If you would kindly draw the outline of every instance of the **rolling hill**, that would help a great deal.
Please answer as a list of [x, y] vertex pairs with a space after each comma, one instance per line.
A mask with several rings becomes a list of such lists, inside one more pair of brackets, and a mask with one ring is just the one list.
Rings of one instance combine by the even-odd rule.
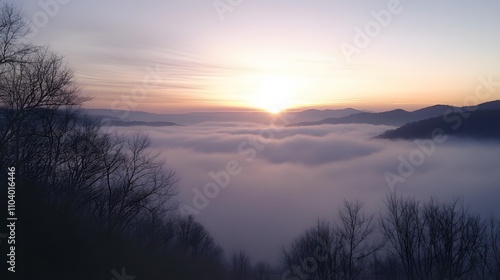
[[[400, 109], [377, 113], [360, 113], [338, 118], [327, 118], [319, 121], [311, 122], [301, 122], [289, 125], [290, 126], [309, 126], [327, 124], [348, 124], [350, 123], [365, 124], [401, 126], [407, 123], [414, 122], [435, 117], [438, 117], [452, 110], [459, 111], [464, 111], [468, 109], [465, 107], [456, 107], [445, 105], [435, 105], [433, 106], [427, 107], [414, 111], [407, 111]], [[500, 100], [483, 103], [477, 106], [477, 110], [500, 110]]]
[[420, 139], [429, 139], [433, 137], [433, 131], [439, 129], [447, 135], [464, 138], [485, 139], [495, 139], [500, 140], [500, 110], [477, 110], [466, 114], [456, 113], [447, 114], [446, 116], [436, 117], [415, 122], [409, 123], [397, 129], [387, 131], [376, 138], [391, 139], [403, 139], [407, 140]]

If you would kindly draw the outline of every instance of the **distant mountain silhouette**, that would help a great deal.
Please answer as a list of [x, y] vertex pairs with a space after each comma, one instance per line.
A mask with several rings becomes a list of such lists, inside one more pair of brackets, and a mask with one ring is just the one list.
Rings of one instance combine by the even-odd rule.
[[151, 126], [155, 127], [172, 126], [179, 126], [181, 125], [172, 122], [168, 122], [156, 121], [152, 122], [136, 121], [128, 121], [114, 120], [110, 120], [110, 122], [109, 123], [103, 122], [104, 125], [119, 126], [127, 127], [130, 126]]
[[[344, 124], [353, 123], [364, 124], [385, 125], [400, 126], [410, 122], [414, 122], [440, 116], [451, 110], [464, 110], [467, 108], [459, 107], [455, 107], [447, 105], [435, 105], [433, 106], [427, 107], [411, 112], [399, 109], [378, 113], [360, 113], [338, 118], [327, 118], [319, 121], [311, 122], [301, 122], [292, 124], [288, 126], [309, 126], [327, 124]], [[500, 100], [480, 104], [477, 106], [477, 110], [500, 110]]]
[[[416, 122], [409, 123], [397, 129], [387, 131], [376, 138], [393, 139], [403, 139], [407, 140], [420, 139], [431, 139], [435, 129], [442, 129], [446, 135], [461, 137], [480, 139], [495, 139], [500, 140], [500, 110], [479, 110], [480, 106], [476, 111], [461, 113], [451, 113], [444, 116], [436, 117]], [[489, 108], [491, 104], [481, 108]]]
[[441, 115], [448, 109], [453, 109], [453, 107], [444, 105], [437, 105], [430, 107], [424, 108], [416, 111], [410, 112], [400, 109], [393, 110], [379, 113], [359, 113], [339, 118], [329, 118], [314, 122], [306, 122], [293, 124], [289, 126], [309, 126], [327, 124], [345, 124], [352, 123], [382, 125], [388, 125], [399, 126], [406, 123]]
[[[182, 125], [189, 125], [204, 122], [247, 122], [267, 124], [275, 117], [269, 113], [261, 111], [245, 112], [199, 112], [176, 114], [161, 114], [137, 111], [112, 110], [108, 109], [87, 109], [87, 113], [91, 115], [113, 120], [128, 122], [132, 121], [147, 122], [171, 122]], [[362, 111], [350, 108], [335, 110], [317, 110], [313, 109], [297, 112], [286, 112], [281, 116], [289, 122], [300, 122], [313, 121], [326, 118], [338, 118], [362, 112]]]
[[290, 121], [293, 121], [294, 123], [303, 122], [308, 122], [315, 121], [328, 118], [338, 118], [345, 117], [351, 115], [365, 112], [351, 108], [346, 108], [344, 109], [339, 109], [333, 110], [329, 109], [325, 110], [309, 109], [304, 111], [293, 113], [288, 113], [290, 116]]
[[494, 101], [486, 102], [478, 105], [476, 110], [500, 110], [500, 100], [496, 100]]

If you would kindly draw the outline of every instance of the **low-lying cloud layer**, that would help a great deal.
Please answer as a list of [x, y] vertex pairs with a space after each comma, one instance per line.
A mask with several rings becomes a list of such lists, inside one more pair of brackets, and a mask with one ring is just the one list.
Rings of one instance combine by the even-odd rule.
[[[277, 264], [283, 247], [288, 245], [308, 227], [314, 224], [318, 218], [333, 220], [343, 199], [353, 200], [358, 199], [366, 203], [366, 211], [370, 214], [377, 214], [383, 211], [383, 201], [388, 192], [394, 189], [401, 194], [415, 196], [424, 199], [434, 196], [444, 200], [462, 195], [471, 209], [485, 215], [499, 214], [497, 205], [500, 194], [500, 142], [481, 142], [450, 139], [441, 144], [426, 142], [427, 150], [413, 142], [380, 140], [371, 138], [390, 128], [386, 126], [360, 125], [330, 125], [307, 127], [275, 127], [244, 123], [203, 123], [194, 126], [157, 128], [150, 128], [147, 132], [152, 139], [152, 148], [160, 150], [168, 165], [180, 175], [179, 200], [196, 214], [196, 218], [208, 228], [215, 238], [229, 252], [243, 248], [256, 260], [264, 260]], [[386, 177], [389, 172], [399, 178], [392, 188]]]

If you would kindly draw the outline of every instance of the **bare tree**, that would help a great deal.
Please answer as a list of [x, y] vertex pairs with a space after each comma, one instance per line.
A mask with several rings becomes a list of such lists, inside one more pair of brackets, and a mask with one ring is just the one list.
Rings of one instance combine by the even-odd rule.
[[57, 153], [54, 155], [55, 159], [56, 167], [53, 174], [56, 174], [55, 178], [49, 186], [53, 197], [64, 212], [84, 212], [88, 213], [90, 207], [94, 207], [94, 202], [100, 199], [101, 192], [99, 188], [105, 174], [106, 169], [104, 163], [109, 154], [113, 152], [113, 141], [109, 135], [101, 133], [100, 126], [98, 121], [84, 116], [82, 116], [75, 123], [73, 128], [64, 137], [61, 147], [58, 147]]
[[230, 267], [230, 271], [231, 279], [234, 280], [250, 280], [252, 275], [252, 268], [250, 258], [243, 250], [238, 251], [240, 252], [234, 252], [231, 259]]
[[[24, 19], [20, 10], [15, 7], [12, 3], [2, 3], [0, 10], [0, 68], [5, 64], [23, 63], [25, 56], [32, 52], [36, 47], [21, 41], [30, 33], [28, 25]], [[1, 68], [0, 73], [4, 73], [5, 69]]]
[[102, 220], [110, 231], [126, 231], [135, 219], [141, 217], [141, 213], [164, 213], [176, 209], [177, 205], [172, 199], [177, 193], [176, 188], [177, 178], [174, 172], [166, 168], [164, 161], [159, 159], [159, 154], [151, 152], [148, 148], [150, 144], [149, 138], [143, 135], [138, 134], [130, 138], [125, 138], [121, 141], [112, 144], [111, 152], [103, 159], [105, 172], [97, 187], [99, 191], [99, 199], [96, 203], [98, 219]]
[[482, 264], [484, 269], [483, 273], [483, 277], [488, 277], [491, 279], [500, 280], [500, 220], [494, 217], [490, 218], [484, 240], [484, 249], [481, 255]]
[[286, 271], [283, 275], [283, 279], [303, 279], [307, 278], [312, 279], [338, 279], [339, 269], [339, 252], [340, 244], [338, 236], [332, 227], [327, 222], [319, 221], [316, 226], [308, 230], [297, 239], [291, 246], [289, 250], [284, 250], [283, 255], [283, 262]]
[[252, 276], [253, 280], [271, 280], [272, 269], [271, 265], [265, 262], [259, 262], [254, 265], [254, 266], [252, 270]]
[[465, 207], [462, 200], [456, 199], [448, 204], [436, 202], [432, 200], [424, 206], [423, 212], [429, 240], [433, 254], [433, 269], [436, 279], [460, 279], [469, 275], [479, 263], [480, 255], [480, 248], [484, 230], [480, 217], [472, 214]]
[[173, 251], [175, 239], [177, 232], [177, 226], [175, 217], [162, 215], [163, 214], [152, 212], [154, 213], [145, 214], [136, 220], [129, 231], [128, 237], [132, 240], [137, 241], [149, 250], [155, 250], [159, 252], [166, 252]]
[[373, 276], [373, 279], [378, 280], [396, 280], [407, 279], [400, 273], [400, 269], [401, 263], [398, 259], [393, 256], [385, 256], [384, 253], [386, 253], [382, 250], [383, 257], [381, 258], [375, 253], [371, 267], [371, 271]]
[[398, 197], [392, 194], [386, 201], [388, 210], [387, 215], [381, 219], [382, 232], [387, 240], [389, 245], [388, 251], [390, 256], [394, 257], [400, 261], [404, 277], [408, 279], [464, 279], [471, 276], [479, 264], [481, 249], [481, 240], [484, 235], [484, 227], [479, 216], [472, 215], [463, 205], [463, 201], [456, 199], [447, 204], [432, 200], [422, 206], [414, 199]]
[[63, 107], [77, 106], [87, 99], [77, 95], [77, 88], [73, 85], [73, 72], [64, 66], [62, 57], [51, 52], [46, 48], [36, 47], [26, 42], [25, 38], [30, 32], [21, 12], [13, 4], [5, 3], [0, 7], [0, 108], [1, 112], [0, 119], [0, 167], [7, 158], [10, 164], [20, 165], [21, 141], [27, 140], [25, 136], [30, 134], [22, 135], [24, 126], [28, 125], [27, 120], [33, 120], [34, 115], [38, 114], [40, 109], [47, 109], [56, 110]]
[[88, 99], [77, 95], [77, 89], [73, 81], [73, 72], [68, 68], [63, 65], [63, 58], [51, 52], [46, 48], [39, 48], [27, 55], [25, 63], [11, 63], [2, 66], [8, 71], [0, 75], [0, 103], [3, 107], [17, 112], [20, 116], [24, 116], [28, 112], [39, 108], [52, 109], [58, 109], [64, 106], [73, 106], [81, 104]]
[[207, 230], [200, 224], [196, 222], [192, 216], [186, 217], [179, 217], [176, 226], [177, 231], [175, 239], [175, 246], [184, 256], [186, 258], [211, 262], [222, 263], [223, 251], [221, 247], [216, 244]]
[[294, 243], [289, 251], [284, 250], [284, 263], [287, 270], [284, 276], [287, 279], [293, 277], [297, 278], [312, 277], [312, 279], [357, 279], [365, 277], [372, 257], [376, 251], [380, 249], [381, 245], [374, 240], [375, 226], [373, 221], [374, 217], [365, 215], [362, 210], [363, 205], [360, 201], [352, 202], [344, 201], [343, 207], [339, 208], [339, 216], [340, 224], [336, 226], [331, 226], [325, 222], [318, 222], [317, 226], [307, 231]]
[[16, 166], [20, 161], [21, 139], [26, 138], [28, 136], [35, 137], [38, 135], [27, 134], [23, 135], [23, 127], [29, 125], [28, 122], [38, 117], [39, 114], [47, 114], [47, 110], [53, 111], [78, 106], [87, 99], [77, 95], [77, 89], [73, 83], [73, 75], [71, 71], [63, 66], [62, 57], [56, 55], [50, 52], [46, 49], [39, 49], [26, 56], [30, 58], [24, 63], [11, 63], [3, 66], [6, 71], [0, 74], [0, 104], [3, 114], [2, 118], [3, 122], [0, 138], [0, 152], [4, 159], [7, 150], [7, 146], [10, 145], [9, 151], [14, 154]]
[[381, 228], [385, 238], [388, 242], [389, 247], [388, 249], [389, 255], [397, 259], [401, 262], [401, 269], [408, 279], [428, 279], [432, 263], [432, 256], [428, 254], [430, 252], [425, 250], [427, 243], [426, 236], [424, 230], [424, 223], [420, 214], [421, 208], [419, 202], [414, 199], [405, 199], [397, 197], [395, 194], [391, 194], [386, 200], [387, 214], [381, 218]]
[[[359, 201], [353, 202], [344, 201], [343, 207], [339, 209], [340, 226], [338, 227], [337, 232], [341, 245], [339, 249], [341, 279], [346, 279], [351, 280], [360, 278], [363, 272], [366, 272], [369, 265], [370, 259], [373, 255], [381, 246], [375, 242], [373, 235], [375, 231], [375, 225], [373, 221], [374, 217], [365, 215], [362, 210], [364, 204]], [[366, 278], [366, 273], [364, 277]]]

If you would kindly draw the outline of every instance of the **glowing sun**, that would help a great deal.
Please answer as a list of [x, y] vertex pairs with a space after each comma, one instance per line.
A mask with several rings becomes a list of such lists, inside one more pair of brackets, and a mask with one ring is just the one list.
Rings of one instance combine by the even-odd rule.
[[256, 107], [260, 108], [268, 112], [273, 114], [277, 114], [287, 109], [292, 105], [292, 101], [294, 93], [294, 81], [288, 77], [276, 76], [263, 76], [259, 82], [260, 88], [255, 99]]

